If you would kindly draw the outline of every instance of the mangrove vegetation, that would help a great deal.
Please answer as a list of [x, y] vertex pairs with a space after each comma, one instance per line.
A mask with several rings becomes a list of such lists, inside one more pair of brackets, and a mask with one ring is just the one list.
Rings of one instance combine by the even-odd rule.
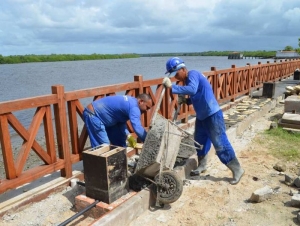
[[[45, 62], [68, 61], [91, 60], [116, 59], [129, 58], [150, 57], [173, 56], [226, 56], [235, 51], [208, 51], [204, 52], [170, 53], [155, 53], [139, 54], [135, 53], [121, 54], [96, 54], [96, 53], [88, 55], [64, 54], [39, 55], [32, 54], [30, 55], [18, 55], [4, 56], [0, 55], [0, 64], [14, 64], [18, 63], [41, 62]], [[274, 58], [276, 55], [276, 51], [266, 51], [240, 51], [244, 57], [269, 58]]]
[[97, 60], [112, 59], [133, 58], [137, 58], [141, 56], [137, 54], [98, 54], [84, 55], [66, 54], [62, 54], [40, 55], [36, 55], [30, 54], [32, 55], [18, 55], [4, 56], [0, 55], [0, 64], [14, 64], [18, 63], [39, 62], [50, 62], [65, 61], [69, 61], [90, 60]]

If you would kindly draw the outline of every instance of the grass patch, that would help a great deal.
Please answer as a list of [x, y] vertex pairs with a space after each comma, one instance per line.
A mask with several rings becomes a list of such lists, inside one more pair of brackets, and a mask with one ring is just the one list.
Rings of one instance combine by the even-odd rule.
[[276, 157], [281, 159], [286, 160], [300, 161], [300, 133], [295, 133], [284, 130], [280, 127], [278, 127], [278, 128], [265, 131], [264, 134], [265, 139], [268, 139], [269, 149], [272, 155]]

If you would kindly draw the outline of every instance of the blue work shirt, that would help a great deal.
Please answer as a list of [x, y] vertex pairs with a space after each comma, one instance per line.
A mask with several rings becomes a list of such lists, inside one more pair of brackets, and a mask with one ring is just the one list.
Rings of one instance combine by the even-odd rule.
[[172, 93], [177, 94], [189, 95], [195, 111], [196, 113], [196, 119], [203, 120], [208, 117], [220, 110], [220, 107], [215, 97], [212, 89], [210, 84], [205, 76], [201, 73], [195, 70], [190, 70], [188, 74], [187, 78], [185, 82], [185, 86], [172, 85]]
[[[119, 123], [126, 123], [129, 119], [137, 136], [144, 142], [146, 137], [147, 133], [141, 124], [141, 113], [140, 109], [138, 105], [138, 100], [132, 96], [110, 96], [97, 100], [92, 103], [96, 116], [101, 120], [105, 127], [110, 127], [115, 125]], [[127, 130], [126, 133], [130, 133]]]

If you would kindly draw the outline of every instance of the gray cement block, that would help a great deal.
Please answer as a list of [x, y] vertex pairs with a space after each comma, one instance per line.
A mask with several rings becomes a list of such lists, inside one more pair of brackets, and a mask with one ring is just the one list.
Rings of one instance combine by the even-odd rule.
[[268, 186], [266, 186], [264, 187], [259, 189], [252, 193], [251, 197], [250, 197], [249, 201], [258, 203], [261, 202], [265, 201], [266, 199], [271, 198], [269, 197], [273, 194], [273, 190]]
[[294, 181], [294, 185], [299, 188], [300, 186], [300, 177], [297, 177]]
[[140, 215], [149, 208], [149, 203], [154, 203], [154, 200], [149, 189], [147, 190], [143, 190], [136, 195], [132, 197], [112, 211], [108, 214], [105, 215], [91, 224], [93, 226], [107, 226], [124, 225], [128, 225]]
[[290, 205], [291, 203], [291, 206], [296, 207], [300, 207], [300, 194], [294, 194], [292, 197], [291, 201]]
[[289, 96], [285, 99], [284, 108], [284, 112], [293, 112], [299, 114], [300, 114], [300, 96], [294, 95], [290, 96]]
[[287, 113], [285, 113], [283, 114], [281, 122], [284, 123], [289, 123], [296, 124], [300, 125], [300, 111], [299, 114]]

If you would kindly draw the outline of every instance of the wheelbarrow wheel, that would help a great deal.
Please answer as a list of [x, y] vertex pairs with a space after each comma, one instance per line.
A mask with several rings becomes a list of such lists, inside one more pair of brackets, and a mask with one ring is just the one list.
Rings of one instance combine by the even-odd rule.
[[167, 170], [169, 171], [162, 171], [161, 174], [161, 179], [159, 182], [159, 174], [156, 175], [154, 179], [157, 185], [153, 187], [156, 195], [157, 191], [159, 195], [157, 197], [160, 202], [164, 204], [167, 204], [172, 203], [178, 200], [182, 193], [183, 189], [183, 182], [175, 172], [173, 171]]

